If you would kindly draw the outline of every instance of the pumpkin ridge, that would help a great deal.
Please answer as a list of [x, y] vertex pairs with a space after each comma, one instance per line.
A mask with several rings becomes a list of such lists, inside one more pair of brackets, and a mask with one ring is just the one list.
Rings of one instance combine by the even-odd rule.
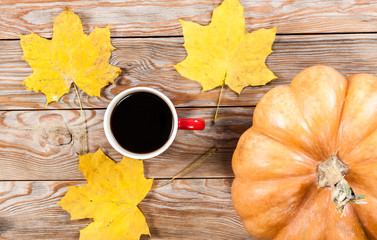
[[279, 177], [272, 178], [268, 179], [260, 179], [262, 180], [251, 179], [246, 176], [235, 176], [235, 178], [242, 179], [246, 180], [250, 182], [269, 182], [283, 180], [294, 179], [301, 180], [307, 178], [307, 179], [314, 178], [313, 183], [314, 187], [316, 185], [315, 180], [317, 178], [316, 173], [312, 173], [314, 174], [306, 174], [293, 176]]
[[[249, 179], [267, 179], [278, 178], [281, 176], [303, 176], [313, 174], [315, 173], [316, 163], [312, 160], [303, 154], [295, 152], [280, 142], [266, 136], [257, 131], [252, 127], [242, 136], [233, 155], [232, 164], [233, 171], [236, 176], [248, 176]], [[254, 156], [252, 162], [247, 160], [251, 155]]]
[[[337, 146], [340, 152], [342, 158], [347, 164], [351, 164], [354, 156], [358, 156], [358, 151], [365, 151], [358, 148], [362, 147], [377, 132], [377, 123], [376, 119], [377, 113], [377, 77], [369, 74], [355, 74], [347, 77], [348, 85], [346, 97], [343, 107], [343, 112], [337, 138]], [[363, 162], [362, 158], [358, 157], [356, 162]]]
[[[354, 154], [355, 151], [357, 151], [358, 147], [362, 145], [364, 142], [365, 141], [375, 133], [377, 133], [377, 126], [375, 129], [371, 130], [371, 132], [366, 135], [366, 136], [356, 143], [352, 149], [348, 152], [345, 154], [343, 158], [346, 159], [347, 159]], [[360, 161], [358, 162], [362, 162], [364, 161]], [[352, 162], [349, 163], [352, 164]]]
[[303, 155], [308, 159], [310, 159], [312, 164], [316, 165], [320, 160], [315, 160], [314, 156], [311, 156], [311, 154], [305, 151], [303, 150], [305, 149], [300, 150], [295, 146], [291, 144], [286, 143], [281, 140], [280, 139], [262, 131], [255, 126], [252, 126], [253, 130], [268, 138], [269, 138], [274, 141], [286, 146], [295, 153], [299, 155]]
[[[363, 219], [360, 215], [363, 213], [368, 213], [368, 209], [364, 209], [362, 205], [350, 205], [354, 210], [356, 216], [359, 221], [360, 222], [363, 229], [369, 240], [370, 239], [377, 240], [377, 234], [375, 230], [374, 233], [374, 234], [368, 229]], [[354, 186], [356, 190], [361, 192], [363, 189], [362, 187], [356, 184], [355, 186]], [[368, 193], [368, 198], [372, 198], [375, 202], [377, 202], [377, 198], [376, 196], [372, 196], [369, 194]], [[373, 224], [368, 226], [371, 227], [372, 227], [376, 224], [372, 223]], [[372, 218], [370, 221], [374, 222], [373, 221]]]
[[[312, 149], [320, 162], [321, 161], [336, 151], [337, 151], [337, 139], [344, 103], [349, 84], [347, 79], [337, 71], [330, 67], [322, 65], [317, 65], [305, 69], [298, 74], [294, 78], [288, 86], [292, 89], [293, 96], [297, 106], [297, 108], [302, 116], [310, 132], [314, 138], [312, 139], [313, 147], [318, 147]], [[310, 123], [310, 121], [324, 114], [323, 108], [328, 103], [318, 102], [314, 104], [310, 101], [310, 105], [315, 105], [320, 106], [322, 110], [321, 115], [307, 115], [304, 110], [309, 108], [298, 98], [302, 97], [302, 92], [306, 90], [311, 86], [316, 86], [318, 82], [322, 84], [311, 90], [331, 89], [333, 92], [329, 91], [324, 93], [333, 93], [334, 97], [338, 97], [335, 102], [339, 103], [341, 102], [340, 106], [335, 105], [333, 110], [326, 113], [332, 113], [330, 114], [337, 117], [333, 119], [335, 124], [329, 128], [328, 136], [319, 138], [318, 129], [317, 128], [322, 126], [318, 124], [313, 125], [315, 122]], [[311, 96], [317, 96], [318, 93], [315, 94], [309, 93], [309, 96], [305, 96], [307, 100]], [[328, 144], [322, 144], [325, 139]], [[319, 99], [313, 98], [314, 102]], [[335, 108], [338, 112], [334, 113]], [[333, 129], [336, 133], [330, 131]], [[340, 91], [342, 88], [344, 92]], [[310, 83], [309, 80], [313, 80]]]
[[[307, 235], [308, 227], [313, 225], [310, 223], [314, 220], [313, 218], [318, 215], [312, 215], [306, 216], [305, 212], [312, 211], [309, 209], [308, 211], [307, 207], [313, 207], [319, 196], [320, 197], [324, 195], [323, 199], [328, 199], [329, 193], [326, 189], [318, 188], [309, 188], [309, 194], [307, 194], [306, 200], [301, 202], [297, 212], [290, 220], [287, 225], [280, 229], [273, 239], [276, 240], [294, 239], [292, 238], [287, 238], [286, 235], [289, 234], [294, 235], [295, 239], [306, 239], [312, 235], [308, 234]], [[326, 232], [326, 228], [322, 225], [323, 226], [315, 226], [315, 231], [317, 235], [321, 230], [321, 236], [325, 236]], [[321, 205], [319, 213], [323, 215], [323, 211], [327, 210], [327, 202], [321, 200]], [[307, 227], [301, 231], [301, 229], [297, 229], [296, 226], [297, 224], [302, 225], [303, 223]], [[297, 219], [305, 219], [305, 222], [301, 222]], [[323, 218], [324, 223], [328, 219]], [[303, 236], [297, 236], [302, 232]], [[318, 235], [316, 239], [326, 239], [324, 238], [318, 238]], [[297, 231], [295, 232], [291, 232], [292, 229]], [[305, 216], [305, 218], [302, 217], [301, 215]]]
[[[373, 235], [368, 231], [369, 230], [365, 228], [364, 224], [360, 224], [360, 225], [365, 235], [369, 239], [373, 239]], [[360, 223], [362, 223], [363, 222], [360, 217], [358, 212], [357, 208], [356, 208], [352, 205], [348, 206], [351, 207], [353, 209], [354, 215], [358, 221]]]
[[336, 147], [336, 151], [339, 151], [340, 147], [340, 143], [341, 144], [339, 139], [339, 135], [341, 124], [343, 117], [344, 108], [346, 100], [347, 94], [348, 94], [349, 86], [350, 86], [348, 78], [346, 78], [347, 84], [345, 92], [343, 99], [341, 103], [340, 111], [338, 125], [337, 123], [338, 127], [336, 129], [336, 136], [335, 141], [336, 141], [335, 145]]
[[[292, 83], [294, 79], [293, 79], [291, 83], [288, 86], [291, 92], [294, 99], [294, 101], [300, 114], [302, 118], [305, 123], [305, 125], [308, 131], [310, 132], [310, 133], [312, 137], [313, 133], [305, 116], [299, 104], [298, 103], [296, 92], [294, 88], [291, 84]], [[318, 156], [312, 156], [312, 158], [313, 160], [317, 162], [321, 160], [319, 159], [315, 160], [317, 157]], [[308, 153], [311, 155], [313, 154]]]
[[[315, 178], [301, 178], [301, 180], [294, 180], [284, 179], [279, 182], [284, 184], [281, 187], [274, 182], [276, 181], [262, 182], [250, 182], [249, 180], [236, 177], [235, 181], [235, 185], [232, 186], [232, 198], [234, 205], [234, 207], [241, 219], [245, 227], [253, 232], [254, 236], [258, 237], [261, 239], [272, 239], [276, 235], [276, 231], [285, 227], [296, 215], [305, 201], [306, 198], [314, 191], [323, 190], [317, 188], [315, 184]], [[269, 221], [267, 216], [270, 214], [275, 215], [280, 215], [281, 213], [285, 214], [275, 221]], [[282, 188], [286, 188], [288, 192], [278, 197], [278, 195]], [[247, 212], [247, 208], [253, 208], [257, 211]], [[244, 202], [239, 198], [248, 199], [248, 201]], [[285, 208], [285, 212], [281, 212], [281, 208]], [[246, 183], [250, 188], [245, 189]], [[246, 190], [245, 194], [240, 194]]]
[[368, 193], [365, 200], [366, 200], [367, 203], [368, 198], [372, 198], [377, 201], [377, 195], [375, 193], [371, 192], [367, 189], [366, 190], [366, 186], [365, 188], [364, 185], [359, 183], [352, 178], [351, 179], [347, 179], [347, 180], [353, 188], [358, 189], [357, 192], [362, 193]]
[[[307, 121], [304, 116], [301, 110], [297, 107], [290, 108], [282, 110], [281, 108], [272, 108], [277, 114], [281, 114], [281, 117], [289, 117], [285, 112], [290, 111], [294, 114], [298, 114], [298, 119], [302, 120], [296, 123], [306, 134], [303, 135], [307, 142], [303, 139], [294, 139], [294, 143], [293, 141], [292, 144], [287, 144], [285, 138], [290, 138], [296, 136], [289, 133], [291, 132], [282, 132], [276, 135], [274, 131], [279, 130], [279, 126], [275, 126], [268, 118], [268, 121], [272, 124], [268, 124], [270, 128], [264, 130], [266, 113], [262, 110], [265, 108], [270, 108], [268, 102], [273, 101], [275, 106], [279, 106], [283, 103], [285, 104], [280, 107], [289, 106], [298, 106], [298, 104], [294, 91], [293, 87], [289, 85], [284, 85], [272, 89], [263, 96], [257, 105], [254, 111], [252, 128], [257, 129], [261, 133], [284, 144], [284, 145], [288, 145], [295, 149], [303, 149], [298, 151], [305, 154], [309, 158], [310, 158], [315, 162], [320, 161], [317, 156], [317, 154], [313, 154], [310, 149], [313, 149], [313, 141], [311, 140], [314, 134], [309, 127]], [[267, 114], [267, 117], [272, 117]], [[290, 126], [291, 129], [294, 126]], [[268, 131], [272, 129], [272, 132]]]

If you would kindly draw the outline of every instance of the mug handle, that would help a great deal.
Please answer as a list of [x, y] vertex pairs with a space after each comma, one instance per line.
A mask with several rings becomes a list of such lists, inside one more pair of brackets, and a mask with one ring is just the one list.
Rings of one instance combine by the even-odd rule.
[[205, 121], [202, 119], [189, 119], [179, 118], [178, 121], [178, 129], [183, 130], [203, 130], [205, 127]]

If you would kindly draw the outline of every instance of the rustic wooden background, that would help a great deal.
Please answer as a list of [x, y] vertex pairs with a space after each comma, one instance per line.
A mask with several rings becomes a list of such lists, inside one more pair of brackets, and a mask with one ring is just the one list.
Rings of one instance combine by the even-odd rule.
[[82, 19], [87, 34], [96, 26], [103, 27], [111, 24], [112, 43], [116, 47], [110, 62], [122, 68], [123, 72], [114, 85], [104, 88], [100, 98], [90, 97], [81, 92], [87, 123], [87, 149], [95, 152], [99, 146], [114, 160], [122, 159], [105, 139], [102, 124], [104, 110], [113, 97], [125, 89], [136, 86], [149, 86], [164, 92], [175, 104], [181, 117], [205, 118], [207, 126], [204, 131], [181, 131], [170, 149], [159, 157], [144, 161], [146, 177], [156, 178], [155, 184], [162, 183], [205, 155], [214, 147], [218, 147], [219, 151], [199, 166], [171, 184], [152, 191], [140, 205], [150, 227], [153, 239], [253, 239], [245, 231], [232, 206], [230, 188], [232, 182], [231, 157], [239, 137], [252, 123], [253, 109], [261, 97], [271, 88], [288, 83], [301, 70], [314, 64], [325, 64], [333, 67], [346, 75], [363, 72], [377, 74], [377, 2], [358, 0], [240, 0], [244, 7], [248, 31], [279, 26], [272, 54], [267, 58], [267, 65], [279, 78], [264, 86], [246, 88], [240, 96], [228, 89], [224, 91], [217, 124], [212, 124], [219, 93], [219, 88], [202, 94], [200, 84], [181, 77], [172, 66], [186, 57], [179, 18], [205, 24], [209, 23], [213, 9], [220, 4], [222, 0], [88, 0], [84, 1], [24, 0], [0, 0], [0, 235], [0, 239], [79, 239], [79, 229], [84, 228], [91, 220], [70, 221], [70, 216], [56, 204], [67, 191], [67, 186], [86, 183], [78, 168], [77, 154], [81, 152], [82, 142], [80, 112], [74, 90], [66, 95], [58, 102], [45, 106], [45, 97], [42, 93], [29, 92], [19, 83], [33, 71], [21, 58], [22, 52], [19, 42], [19, 34], [28, 34], [32, 31], [46, 38], [52, 38], [52, 19], [68, 6]]

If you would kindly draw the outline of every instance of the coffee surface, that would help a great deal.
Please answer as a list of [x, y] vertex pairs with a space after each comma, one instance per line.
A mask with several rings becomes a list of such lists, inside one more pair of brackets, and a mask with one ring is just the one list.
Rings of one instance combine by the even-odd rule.
[[117, 142], [125, 149], [131, 152], [144, 154], [155, 151], [164, 145], [168, 140], [172, 131], [173, 119], [171, 110], [164, 100], [151, 93], [145, 92], [138, 92], [129, 95], [124, 98], [117, 104], [112, 113], [110, 119], [110, 128]]

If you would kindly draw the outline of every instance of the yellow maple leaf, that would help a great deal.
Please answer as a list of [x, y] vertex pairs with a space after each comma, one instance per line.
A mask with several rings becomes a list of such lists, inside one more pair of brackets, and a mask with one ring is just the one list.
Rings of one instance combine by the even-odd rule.
[[88, 35], [84, 33], [80, 18], [66, 7], [62, 12], [54, 21], [53, 37], [52, 40], [45, 39], [33, 33], [29, 35], [20, 35], [23, 52], [23, 59], [28, 62], [33, 69], [33, 73], [21, 83], [26, 86], [27, 90], [41, 91], [47, 96], [47, 104], [53, 101], [58, 101], [61, 96], [68, 92], [73, 82], [84, 91], [91, 96], [96, 96], [100, 97], [100, 89], [113, 81], [121, 72], [120, 68], [109, 65], [109, 60], [111, 53], [115, 48], [110, 44], [110, 33], [109, 26], [106, 28], [97, 28]]
[[144, 178], [143, 161], [124, 157], [122, 161], [117, 163], [109, 158], [100, 149], [95, 153], [89, 153], [80, 157], [79, 169], [82, 171], [89, 184], [82, 186], [70, 186], [67, 193], [58, 204], [71, 214], [71, 219], [93, 218], [94, 222], [84, 229], [80, 230], [80, 240], [121, 240], [138, 240], [141, 234], [145, 234], [150, 235], [149, 228], [143, 215], [136, 205], [143, 200], [151, 188], [153, 180]]
[[263, 85], [277, 77], [265, 66], [265, 60], [272, 51], [271, 49], [276, 33], [276, 28], [267, 30], [263, 29], [250, 33], [246, 33], [245, 23], [242, 6], [238, 0], [225, 0], [222, 4], [214, 10], [211, 23], [206, 26], [202, 26], [196, 23], [180, 20], [182, 26], [185, 43], [183, 43], [188, 54], [185, 60], [175, 65], [176, 70], [183, 76], [201, 83], [203, 91], [210, 90], [218, 86], [228, 85], [234, 91], [240, 94], [243, 88], [249, 85]]

